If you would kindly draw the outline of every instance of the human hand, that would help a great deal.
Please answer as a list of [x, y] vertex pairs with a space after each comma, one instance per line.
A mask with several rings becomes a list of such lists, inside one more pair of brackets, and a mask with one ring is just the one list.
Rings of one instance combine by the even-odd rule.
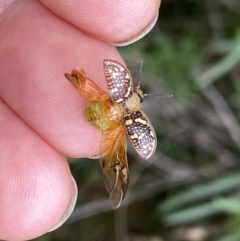
[[70, 72], [74, 68], [83, 68], [89, 77], [98, 83], [105, 90], [106, 86], [103, 71], [103, 59], [112, 59], [124, 63], [116, 48], [107, 42], [117, 43], [123, 45], [135, 41], [149, 31], [156, 22], [160, 1], [69, 1], [43, 1], [12, 0], [2, 2], [0, 8], [0, 34], [1, 38], [0, 49], [1, 70], [0, 75], [0, 154], [0, 239], [9, 240], [25, 240], [35, 238], [62, 224], [71, 213], [75, 204], [77, 193], [77, 189], [72, 177], [65, 156], [80, 157], [90, 157], [99, 154], [99, 150], [101, 133], [86, 123], [83, 116], [86, 100], [82, 98], [65, 78], [63, 73]]

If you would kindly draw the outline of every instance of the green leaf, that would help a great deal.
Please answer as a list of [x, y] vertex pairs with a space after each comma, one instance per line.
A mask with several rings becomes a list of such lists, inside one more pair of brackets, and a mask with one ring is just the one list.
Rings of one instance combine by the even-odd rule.
[[161, 204], [160, 209], [161, 212], [169, 212], [182, 206], [188, 204], [201, 200], [205, 198], [215, 196], [223, 193], [239, 186], [240, 184], [240, 173], [238, 172], [233, 174], [219, 178], [216, 180], [200, 185], [194, 187], [189, 190], [173, 196], [168, 199], [163, 203]]
[[204, 204], [200, 205], [180, 211], [170, 214], [165, 218], [163, 220], [166, 224], [172, 226], [172, 225], [176, 225], [188, 223], [198, 221], [205, 218], [212, 216], [220, 212], [219, 210], [215, 209], [213, 205], [208, 203], [209, 204]]
[[214, 200], [212, 203], [215, 208], [220, 210], [223, 211], [228, 212], [226, 213], [236, 214], [240, 215], [240, 200], [236, 198], [221, 198]]
[[231, 50], [227, 56], [217, 63], [212, 67], [196, 79], [196, 81], [200, 87], [202, 89], [203, 89], [208, 85], [212, 83], [231, 70], [234, 66], [240, 62], [240, 44], [238, 44]]

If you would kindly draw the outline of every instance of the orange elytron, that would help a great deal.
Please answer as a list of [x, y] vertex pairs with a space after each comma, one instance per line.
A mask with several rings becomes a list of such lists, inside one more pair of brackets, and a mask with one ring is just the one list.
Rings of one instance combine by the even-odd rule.
[[105, 181], [106, 188], [110, 196], [110, 200], [113, 208], [118, 208], [125, 197], [128, 188], [129, 180], [129, 173], [126, 152], [127, 143], [126, 142], [126, 133], [134, 147], [140, 156], [144, 159], [150, 158], [153, 154], [156, 148], [157, 143], [156, 138], [156, 134], [145, 113], [140, 110], [144, 95], [139, 85], [134, 89], [131, 75], [127, 68], [115, 61], [111, 60], [104, 60], [103, 65], [106, 82], [108, 87], [109, 93], [106, 92], [85, 75], [84, 71], [80, 72], [74, 69], [71, 74], [65, 74], [66, 78], [70, 81], [80, 94], [82, 96], [88, 100], [85, 111], [85, 117], [86, 121], [96, 128], [102, 131], [102, 136], [100, 148], [100, 164], [102, 168]]

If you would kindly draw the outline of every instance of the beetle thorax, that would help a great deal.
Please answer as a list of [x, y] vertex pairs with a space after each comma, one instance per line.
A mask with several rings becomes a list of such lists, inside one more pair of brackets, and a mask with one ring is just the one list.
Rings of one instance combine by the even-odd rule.
[[127, 100], [125, 102], [123, 107], [126, 112], [130, 112], [140, 110], [141, 108], [141, 99], [139, 95], [139, 94], [134, 91], [131, 97]]

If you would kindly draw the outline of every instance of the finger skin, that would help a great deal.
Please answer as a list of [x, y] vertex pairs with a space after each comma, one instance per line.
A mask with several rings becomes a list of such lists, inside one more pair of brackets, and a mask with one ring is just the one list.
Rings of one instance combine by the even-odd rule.
[[1, 172], [0, 179], [0, 238], [6, 240], [27, 240], [38, 236], [50, 230], [61, 218], [64, 214], [70, 202], [73, 185], [68, 164], [65, 158], [57, 152], [43, 140], [13, 112], [8, 108], [4, 102], [0, 99], [0, 136], [1, 140], [0, 145], [0, 151], [1, 155], [0, 162], [0, 168]]
[[[72, 180], [68, 165], [62, 154], [75, 157], [93, 156], [99, 154], [101, 133], [86, 123], [84, 119], [84, 109], [86, 102], [66, 79], [64, 73], [70, 73], [73, 68], [84, 69], [88, 76], [100, 85], [103, 89], [107, 90], [103, 71], [103, 59], [112, 59], [123, 64], [123, 60], [115, 48], [100, 39], [111, 42], [117, 42], [127, 39], [141, 31], [155, 14], [159, 5], [159, 1], [126, 2], [116, 1], [119, 5], [112, 5], [114, 1], [100, 1], [102, 6], [93, 4], [97, 1], [81, 1], [75, 6], [72, 1], [64, 2], [69, 4], [70, 8], [61, 8], [65, 3], [52, 2], [59, 5], [61, 11], [53, 13], [55, 8], [54, 4], [48, 9], [36, 0], [23, 0], [14, 2], [0, 18], [0, 34], [1, 38], [0, 53], [0, 99], [0, 140], [0, 150], [1, 154], [0, 163], [1, 174], [0, 179], [0, 238], [6, 240], [26, 240], [39, 236], [51, 229], [61, 218], [68, 206], [72, 191]], [[91, 37], [95, 35], [98, 39]]]
[[104, 0], [100, 1], [92, 0], [85, 1], [67, 0], [62, 1], [54, 0], [51, 1], [45, 0], [40, 1], [49, 9], [57, 15], [64, 19], [86, 33], [104, 41], [117, 43], [126, 41], [139, 34], [144, 29], [147, 27], [157, 14], [161, 0], [140, 0], [124, 1]]
[[4, 18], [0, 31], [0, 35], [4, 37], [0, 49], [1, 70], [0, 75], [0, 95], [7, 104], [13, 110], [44, 139], [52, 145], [55, 149], [68, 156], [77, 157], [82, 157], [98, 155], [99, 151], [101, 132], [90, 126], [84, 119], [84, 108], [86, 100], [80, 96], [64, 76], [66, 72], [70, 73], [73, 68], [83, 68], [89, 77], [91, 78], [106, 90], [106, 85], [103, 70], [103, 58], [113, 59], [122, 62], [121, 57], [114, 47], [86, 35], [74, 27], [55, 16], [38, 2], [31, 1], [26, 4], [18, 6], [18, 11], [11, 10]]

